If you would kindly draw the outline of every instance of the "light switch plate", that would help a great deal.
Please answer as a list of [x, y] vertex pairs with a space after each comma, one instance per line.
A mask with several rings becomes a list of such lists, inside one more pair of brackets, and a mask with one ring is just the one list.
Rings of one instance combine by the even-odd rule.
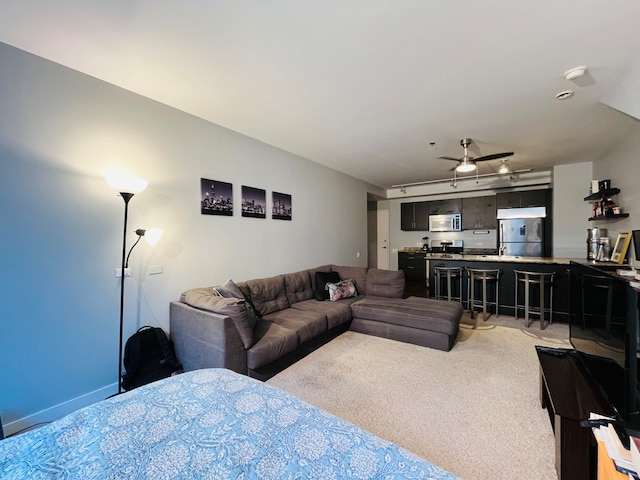
[[163, 272], [163, 266], [161, 265], [156, 265], [152, 266], [149, 266], [147, 271], [149, 275], [162, 274]]

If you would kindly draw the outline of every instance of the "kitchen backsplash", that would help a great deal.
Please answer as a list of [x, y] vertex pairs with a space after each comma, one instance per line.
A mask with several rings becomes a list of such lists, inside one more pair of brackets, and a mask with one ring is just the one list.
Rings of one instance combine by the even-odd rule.
[[429, 237], [429, 243], [432, 240], [463, 240], [465, 249], [475, 248], [488, 249], [497, 248], [497, 229], [491, 229], [489, 230], [468, 230], [457, 232], [412, 232], [411, 237], [416, 239], [413, 243], [407, 243], [408, 238], [405, 235], [405, 243], [404, 247], [422, 246], [422, 238], [426, 236]]

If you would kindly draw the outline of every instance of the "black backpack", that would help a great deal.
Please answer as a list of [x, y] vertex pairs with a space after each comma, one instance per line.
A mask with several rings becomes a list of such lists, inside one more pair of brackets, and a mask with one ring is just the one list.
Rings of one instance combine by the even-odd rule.
[[127, 391], [157, 380], [168, 377], [175, 373], [180, 373], [184, 370], [175, 355], [173, 344], [168, 338], [163, 329], [157, 327], [143, 326], [126, 341], [124, 355], [124, 366], [126, 371], [122, 379], [122, 387]]

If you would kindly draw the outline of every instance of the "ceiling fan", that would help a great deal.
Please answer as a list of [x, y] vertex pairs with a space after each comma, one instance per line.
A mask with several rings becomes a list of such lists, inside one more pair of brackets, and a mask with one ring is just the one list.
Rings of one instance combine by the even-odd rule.
[[477, 158], [469, 157], [468, 147], [473, 141], [469, 138], [462, 138], [460, 144], [464, 149], [464, 156], [461, 158], [456, 158], [448, 156], [441, 156], [438, 158], [457, 161], [458, 163], [454, 170], [457, 172], [471, 172], [477, 168], [476, 162], [498, 159], [514, 155], [514, 152], [505, 152], [486, 155]]

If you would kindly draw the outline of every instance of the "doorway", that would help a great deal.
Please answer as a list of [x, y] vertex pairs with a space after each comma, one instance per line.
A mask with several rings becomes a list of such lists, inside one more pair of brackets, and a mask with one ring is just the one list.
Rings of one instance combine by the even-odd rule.
[[389, 209], [379, 209], [376, 216], [377, 234], [376, 242], [377, 248], [377, 268], [388, 270], [390, 262], [389, 257]]

